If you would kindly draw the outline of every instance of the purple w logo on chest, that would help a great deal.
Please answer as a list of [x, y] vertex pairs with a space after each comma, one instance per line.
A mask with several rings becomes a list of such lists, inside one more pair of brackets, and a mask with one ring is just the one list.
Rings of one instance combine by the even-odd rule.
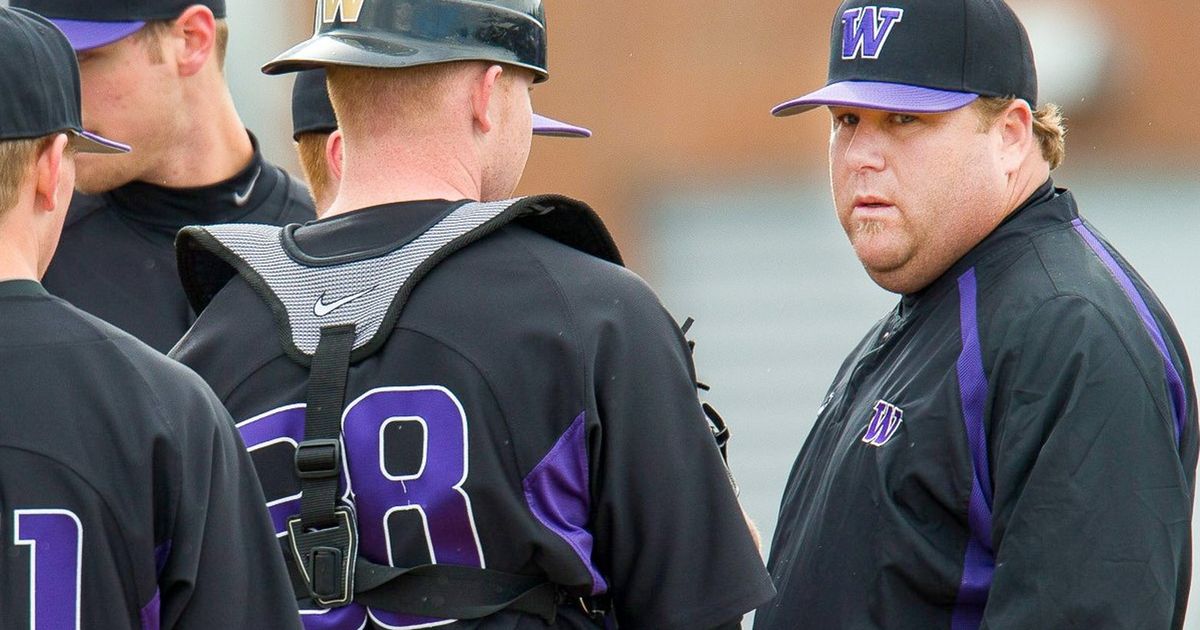
[[843, 28], [842, 51], [842, 59], [850, 60], [860, 56], [865, 59], [878, 59], [883, 46], [895, 25], [902, 21], [904, 10], [898, 8], [869, 6], [845, 11], [842, 16]]
[[887, 443], [894, 435], [899, 428], [903, 420], [903, 410], [897, 406], [880, 399], [875, 405], [873, 415], [862, 438], [862, 442], [880, 447]]

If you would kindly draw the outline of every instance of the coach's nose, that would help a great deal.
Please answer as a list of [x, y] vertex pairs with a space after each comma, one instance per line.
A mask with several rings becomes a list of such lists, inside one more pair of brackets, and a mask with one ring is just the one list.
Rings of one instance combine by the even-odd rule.
[[852, 171], [859, 171], [868, 170], [879, 171], [884, 169], [886, 165], [885, 152], [885, 135], [877, 125], [870, 121], [863, 119], [852, 130], [850, 139], [846, 144], [840, 157], [846, 167]]

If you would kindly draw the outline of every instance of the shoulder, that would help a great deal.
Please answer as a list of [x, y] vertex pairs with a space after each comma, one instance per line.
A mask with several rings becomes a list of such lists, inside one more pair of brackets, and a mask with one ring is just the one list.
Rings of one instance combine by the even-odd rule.
[[168, 417], [184, 408], [194, 408], [197, 404], [208, 405], [211, 400], [211, 391], [194, 371], [154, 349], [127, 333], [85, 312], [69, 307], [75, 316], [105, 341], [107, 359], [112, 369], [95, 377], [102, 379], [124, 380], [124, 383], [113, 382], [113, 386], [136, 387], [142, 384]]
[[439, 313], [461, 309], [463, 304], [472, 304], [471, 322], [485, 323], [493, 338], [549, 336], [587, 354], [599, 348], [602, 340], [616, 336], [667, 339], [674, 343], [682, 338], [677, 326], [650, 287], [638, 275], [621, 266], [586, 253], [521, 226], [511, 225], [451, 256], [431, 272], [406, 309], [415, 316], [407, 319], [438, 325]]
[[199, 315], [195, 323], [171, 351], [170, 357], [193, 369], [220, 395], [226, 394], [249, 374], [266, 363], [285, 355], [279, 340], [280, 333], [268, 306], [240, 274], [235, 274]]
[[89, 425], [78, 430], [94, 432], [135, 443], [167, 434], [174, 440], [191, 431], [211, 427], [221, 419], [215, 398], [196, 374], [119, 329], [56, 298], [48, 298], [37, 308], [41, 323], [27, 323], [12, 331], [25, 339], [7, 337], [1, 349], [6, 360], [20, 364], [25, 383], [19, 391], [7, 390], [11, 395], [5, 398], [9, 408], [39, 408], [56, 418], [45, 421], [49, 427], [73, 422]]
[[561, 292], [564, 301], [577, 308], [585, 308], [598, 314], [640, 315], [655, 317], [664, 310], [658, 296], [642, 278], [627, 268], [589, 254], [522, 227], [513, 226], [505, 230], [515, 247], [527, 254], [531, 263], [544, 275], [545, 279]]

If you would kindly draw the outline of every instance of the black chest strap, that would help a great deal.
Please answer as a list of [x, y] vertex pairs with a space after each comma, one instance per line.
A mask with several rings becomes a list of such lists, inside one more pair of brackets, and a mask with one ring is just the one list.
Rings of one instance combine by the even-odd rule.
[[353, 601], [378, 609], [407, 614], [450, 619], [478, 619], [506, 610], [533, 614], [553, 625], [559, 606], [574, 601], [597, 620], [605, 616], [608, 601], [580, 596], [539, 576], [518, 575], [489, 569], [442, 564], [399, 567], [376, 564], [358, 555], [356, 520], [350, 507], [337, 505], [336, 499], [341, 463], [340, 423], [355, 332], [353, 324], [324, 327], [311, 366], [308, 388], [304, 440], [297, 447], [294, 466], [301, 482], [301, 511], [288, 522], [289, 533], [284, 554], [298, 599], [309, 599], [322, 609], [345, 605]]

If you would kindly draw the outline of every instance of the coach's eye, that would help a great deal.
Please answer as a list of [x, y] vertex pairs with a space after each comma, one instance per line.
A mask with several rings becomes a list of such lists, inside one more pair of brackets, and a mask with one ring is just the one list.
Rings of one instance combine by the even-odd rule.
[[834, 116], [834, 123], [836, 127], [857, 125], [859, 122], [859, 117], [855, 114], [847, 113]]
[[918, 120], [916, 116], [908, 114], [901, 114], [897, 113], [890, 116], [891, 121], [895, 124], [909, 124]]

